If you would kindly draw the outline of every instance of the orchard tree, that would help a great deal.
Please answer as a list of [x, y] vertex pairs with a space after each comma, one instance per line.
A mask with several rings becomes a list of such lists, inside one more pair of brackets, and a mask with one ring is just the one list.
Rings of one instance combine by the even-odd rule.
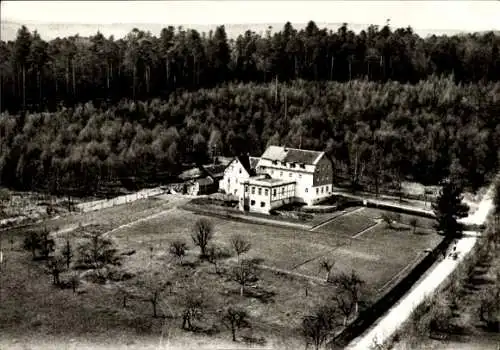
[[335, 321], [337, 315], [337, 311], [334, 307], [327, 305], [323, 305], [316, 308], [311, 315], [304, 317], [302, 321], [302, 333], [307, 345], [313, 344], [316, 350], [318, 350], [327, 340], [329, 336], [331, 336], [336, 326]]
[[185, 291], [183, 298], [181, 302], [182, 309], [182, 329], [193, 330], [194, 328], [194, 321], [200, 320], [202, 319], [206, 304], [206, 294], [200, 289], [192, 286], [184, 289]]
[[53, 276], [53, 284], [57, 286], [61, 285], [60, 284], [60, 275], [65, 269], [65, 260], [63, 256], [55, 256], [50, 258], [47, 262], [47, 269], [49, 273]]
[[358, 307], [361, 294], [362, 288], [365, 283], [353, 269], [350, 274], [342, 272], [335, 276], [333, 280], [333, 284], [337, 287], [340, 293], [348, 293], [351, 299], [354, 304], [354, 311], [356, 315], [358, 312]]
[[73, 249], [69, 240], [69, 238], [66, 238], [64, 246], [61, 253], [65, 260], [66, 264], [66, 268], [69, 269], [71, 261], [73, 257]]
[[182, 265], [182, 261], [186, 253], [187, 246], [185, 242], [182, 240], [176, 240], [172, 242], [171, 243], [169, 249], [170, 254], [171, 254], [176, 258], [178, 259], [181, 265]]
[[195, 224], [192, 235], [191, 236], [194, 244], [200, 247], [201, 255], [202, 258], [206, 257], [206, 249], [208, 244], [213, 237], [214, 233], [213, 230], [213, 226], [211, 222], [207, 219], [202, 218], [198, 220]]
[[233, 341], [236, 342], [236, 330], [249, 326], [248, 317], [248, 313], [243, 309], [231, 306], [225, 310], [222, 320], [224, 326], [228, 327], [231, 331]]
[[108, 264], [115, 264], [119, 258], [116, 255], [117, 251], [113, 242], [110, 238], [106, 237], [99, 233], [93, 233], [88, 235], [86, 240], [78, 247], [79, 257], [80, 262], [94, 269], [98, 269]]
[[251, 243], [241, 235], [240, 234], [236, 234], [231, 237], [230, 242], [232, 247], [236, 253], [237, 254], [238, 262], [239, 264], [240, 255], [246, 253], [250, 250], [251, 246]]
[[325, 258], [321, 260], [319, 266], [320, 271], [325, 271], [326, 274], [325, 279], [326, 283], [330, 281], [331, 270], [332, 271], [335, 265], [335, 261], [330, 259]]
[[416, 218], [411, 218], [409, 224], [410, 222], [410, 224], [413, 229], [413, 234], [417, 233], [416, 232], [416, 230], [418, 226], [418, 219]]
[[251, 282], [257, 280], [257, 268], [255, 262], [251, 260], [244, 259], [239, 262], [239, 264], [233, 268], [231, 272], [231, 277], [233, 281], [237, 282], [240, 286], [240, 296], [243, 296], [245, 286], [246, 286]]

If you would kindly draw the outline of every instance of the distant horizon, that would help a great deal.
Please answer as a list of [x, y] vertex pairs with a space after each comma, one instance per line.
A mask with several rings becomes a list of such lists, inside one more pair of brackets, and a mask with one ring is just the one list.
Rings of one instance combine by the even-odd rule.
[[[247, 23], [197, 24], [193, 23], [179, 24], [151, 23], [109, 23], [105, 24], [83, 23], [49, 22], [34, 20], [17, 21], [7, 20], [1, 23], [0, 39], [4, 41], [15, 40], [17, 31], [23, 24], [31, 31], [37, 30], [42, 39], [47, 40], [52, 40], [58, 37], [64, 37], [78, 35], [84, 37], [95, 35], [98, 31], [107, 37], [112, 35], [117, 39], [123, 38], [135, 27], [140, 30], [149, 31], [157, 37], [162, 29], [168, 26], [172, 26], [176, 29], [180, 26], [186, 29], [193, 29], [203, 32], [207, 32], [221, 25], [225, 26], [227, 34], [230, 39], [235, 39], [239, 34], [243, 34], [247, 30], [255, 31], [258, 34], [262, 34], [271, 26], [273, 32], [282, 30], [285, 23], [290, 22], [294, 28], [300, 30], [310, 21], [294, 22], [285, 20], [281, 22], [265, 23]], [[415, 33], [423, 38], [433, 35], [457, 35], [478, 32], [489, 32], [489, 30], [481, 31], [467, 31], [453, 28], [445, 29], [421, 28], [415, 28], [411, 26], [399, 26], [391, 25], [392, 29], [411, 27]], [[383, 25], [368, 23], [330, 22], [322, 22], [313, 20], [320, 29], [337, 30], [343, 23], [347, 23], [349, 29], [356, 33], [366, 29], [372, 25], [383, 27]], [[494, 32], [498, 32], [498, 30], [490, 30]]]
[[466, 32], [495, 31], [500, 30], [500, 1], [321, 1], [207, 1], [25, 1], [1, 1], [1, 22], [44, 24], [98, 26], [121, 25], [147, 25], [198, 26], [237, 25], [260, 26], [278, 23], [306, 23], [311, 20], [317, 23], [329, 23], [333, 24], [348, 23], [355, 25], [375, 25], [382, 26], [389, 20], [392, 28], [411, 27], [416, 31], [449, 31]]

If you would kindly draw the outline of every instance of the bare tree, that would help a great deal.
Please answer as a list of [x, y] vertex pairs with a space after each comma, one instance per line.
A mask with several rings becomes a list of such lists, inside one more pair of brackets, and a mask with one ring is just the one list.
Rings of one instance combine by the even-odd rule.
[[418, 220], [417, 218], [414, 218], [410, 219], [410, 225], [412, 226], [413, 230], [413, 234], [417, 233], [416, 232], [416, 231], [418, 224]]
[[395, 228], [394, 227], [394, 225], [398, 220], [399, 216], [396, 214], [391, 213], [387, 213], [382, 215], [382, 219], [386, 224], [387, 227], [391, 229]]
[[218, 261], [222, 258], [224, 257], [224, 253], [220, 247], [213, 245], [209, 245], [207, 248], [206, 258], [208, 262], [214, 265], [216, 274], [219, 274], [220, 272], [218, 268]]
[[47, 269], [49, 272], [53, 277], [53, 284], [57, 286], [61, 285], [60, 284], [60, 275], [65, 269], [65, 262], [64, 257], [60, 256], [55, 256], [53, 257], [47, 261]]
[[313, 344], [317, 350], [324, 344], [335, 328], [335, 323], [336, 309], [330, 306], [324, 305], [317, 308], [312, 314], [305, 317], [302, 322], [302, 333], [306, 341], [306, 345]]
[[73, 250], [69, 240], [69, 238], [66, 238], [64, 247], [63, 248], [61, 253], [65, 260], [66, 264], [66, 268], [68, 269], [70, 268], [70, 264], [73, 256]]
[[325, 281], [328, 282], [329, 282], [330, 278], [331, 271], [332, 271], [335, 264], [335, 261], [327, 258], [323, 258], [320, 262], [319, 267], [320, 271], [324, 271], [326, 272]]
[[231, 237], [230, 242], [232, 247], [235, 251], [237, 255], [238, 261], [239, 264], [240, 255], [249, 251], [251, 247], [251, 243], [242, 236], [238, 234], [236, 234]]
[[88, 265], [95, 269], [98, 269], [103, 266], [107, 264], [112, 264], [116, 263], [117, 259], [116, 254], [116, 250], [113, 243], [109, 238], [105, 237], [98, 233], [94, 233], [83, 243], [78, 247], [79, 255], [79, 259], [81, 263]]
[[338, 309], [342, 314], [344, 316], [343, 323], [344, 328], [347, 324], [347, 322], [355, 307], [355, 303], [353, 301], [352, 296], [348, 293], [343, 292], [345, 293], [336, 293], [334, 297], [335, 302]]
[[231, 274], [231, 278], [235, 281], [240, 284], [240, 296], [243, 296], [244, 291], [244, 287], [250, 282], [257, 280], [257, 271], [256, 267], [255, 262], [251, 261], [252, 260], [242, 259], [238, 265], [234, 267]]
[[70, 282], [72, 287], [73, 293], [76, 293], [76, 291], [78, 287], [80, 284], [80, 279], [77, 273], [73, 273], [70, 278]]
[[209, 220], [202, 218], [197, 221], [193, 230], [192, 239], [195, 245], [200, 247], [202, 257], [206, 257], [206, 248], [209, 242], [213, 237], [213, 225]]
[[[139, 293], [142, 300], [150, 303], [152, 307], [152, 312], [154, 318], [158, 317], [158, 305], [161, 299], [162, 294], [168, 284], [162, 281], [161, 280], [157, 273], [149, 273], [144, 275], [137, 281], [136, 286], [140, 289]], [[124, 307], [126, 304], [126, 298], [130, 295], [126, 290], [125, 292], [124, 301], [123, 299]]]
[[362, 280], [354, 270], [352, 270], [351, 274], [345, 273], [344, 272], [340, 273], [334, 277], [333, 282], [338, 288], [340, 293], [344, 292], [349, 294], [352, 299], [354, 303], [355, 313], [356, 315], [358, 312], [358, 307], [361, 291], [361, 289], [365, 282]]
[[23, 242], [23, 249], [31, 251], [33, 260], [34, 259], [36, 259], [36, 253], [39, 248], [40, 250], [41, 243], [40, 238], [37, 232], [32, 231], [28, 233]]
[[182, 325], [182, 329], [193, 330], [193, 321], [197, 320], [201, 320], [203, 316], [203, 311], [205, 303], [205, 296], [202, 290], [196, 288], [190, 287], [192, 288], [186, 288], [186, 292], [183, 298]]
[[248, 313], [244, 310], [240, 308], [230, 307], [226, 309], [222, 319], [223, 324], [231, 330], [232, 336], [232, 340], [236, 342], [236, 330], [245, 327], [249, 327], [248, 318]]
[[182, 265], [182, 260], [186, 253], [187, 246], [186, 243], [182, 240], [176, 240], [172, 242], [171, 243], [169, 249], [170, 254], [171, 254], [178, 259], [181, 265]]
[[50, 233], [48, 229], [46, 227], [39, 233], [40, 241], [40, 254], [43, 259], [48, 259], [52, 252], [54, 252], [55, 247], [55, 243], [53, 239], [50, 237]]

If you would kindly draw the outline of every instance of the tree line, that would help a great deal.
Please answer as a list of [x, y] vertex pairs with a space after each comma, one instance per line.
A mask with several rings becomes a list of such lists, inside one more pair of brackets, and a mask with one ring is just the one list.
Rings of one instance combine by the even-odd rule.
[[62, 193], [77, 189], [83, 194], [95, 194], [108, 183], [140, 183], [175, 177], [186, 164], [205, 163], [220, 155], [228, 156], [246, 154], [260, 156], [268, 144], [326, 151], [334, 164], [335, 182], [342, 176], [354, 185], [368, 186], [377, 191], [383, 185], [397, 186], [404, 178], [435, 185], [444, 178], [453, 177], [463, 186], [480, 187], [494, 172], [498, 164], [498, 150], [500, 146], [500, 85], [496, 83], [455, 83], [451, 77], [441, 78], [434, 76], [413, 85], [391, 81], [386, 83], [357, 80], [348, 83], [295, 80], [288, 83], [232, 83], [214, 88], [191, 91], [174, 91], [166, 100], [154, 99], [143, 101], [123, 100], [115, 104], [96, 106], [91, 102], [73, 107], [63, 107], [55, 112], [37, 112], [14, 115], [5, 112], [0, 115], [0, 181], [5, 186]]
[[499, 81], [500, 75], [500, 37], [492, 32], [463, 35], [419, 37], [410, 27], [393, 30], [388, 23], [380, 28], [374, 24], [356, 35], [345, 23], [336, 31], [321, 29], [311, 20], [305, 28], [297, 30], [288, 21], [281, 30], [273, 32], [270, 28], [263, 36], [249, 30], [234, 39], [229, 39], [223, 25], [208, 33], [168, 25], [158, 36], [135, 28], [124, 38], [107, 37], [98, 32], [92, 37], [74, 36], [54, 39], [48, 42], [24, 26], [20, 28], [15, 41], [0, 42], [0, 73], [1, 109], [13, 112], [26, 109], [42, 111], [55, 109], [61, 104], [84, 103], [88, 101], [115, 101], [125, 98], [135, 100], [166, 96], [174, 90], [206, 88], [229, 82], [246, 82], [265, 83], [273, 80], [286, 81], [301, 79], [316, 81], [334, 81], [345, 82], [361, 78], [377, 82], [396, 81], [402, 83], [415, 83], [432, 75], [453, 75], [455, 82]]

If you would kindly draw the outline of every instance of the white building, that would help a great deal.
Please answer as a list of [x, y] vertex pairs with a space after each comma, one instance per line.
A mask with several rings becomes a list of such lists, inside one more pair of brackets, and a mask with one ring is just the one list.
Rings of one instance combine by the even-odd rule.
[[258, 158], [251, 157], [245, 156], [239, 156], [230, 161], [226, 168], [224, 172], [223, 178], [219, 182], [219, 190], [222, 190], [224, 193], [234, 195], [238, 197], [242, 195], [243, 191], [241, 186], [244, 180], [248, 179], [252, 176], [256, 176], [255, 167], [258, 161]]
[[269, 146], [260, 158], [237, 157], [229, 164], [224, 173], [224, 177], [220, 182], [219, 188], [226, 193], [234, 195], [239, 198], [239, 208], [243, 210], [265, 213], [286, 203], [297, 202], [312, 205], [330, 196], [333, 189], [333, 183], [332, 164], [324, 152], [313, 151], [274, 146]]
[[296, 186], [295, 201], [311, 205], [316, 203], [330, 196], [332, 192], [333, 182], [332, 164], [324, 152], [297, 149], [275, 146], [269, 146], [261, 157], [257, 165], [257, 173], [262, 174], [267, 174], [273, 178], [285, 180], [292, 180], [296, 182]]
[[289, 180], [274, 179], [264, 175], [253, 177], [243, 182], [243, 194], [240, 198], [239, 209], [245, 211], [258, 212], [268, 214], [271, 209], [277, 208], [285, 204], [293, 202], [295, 197], [296, 185], [295, 181]]

